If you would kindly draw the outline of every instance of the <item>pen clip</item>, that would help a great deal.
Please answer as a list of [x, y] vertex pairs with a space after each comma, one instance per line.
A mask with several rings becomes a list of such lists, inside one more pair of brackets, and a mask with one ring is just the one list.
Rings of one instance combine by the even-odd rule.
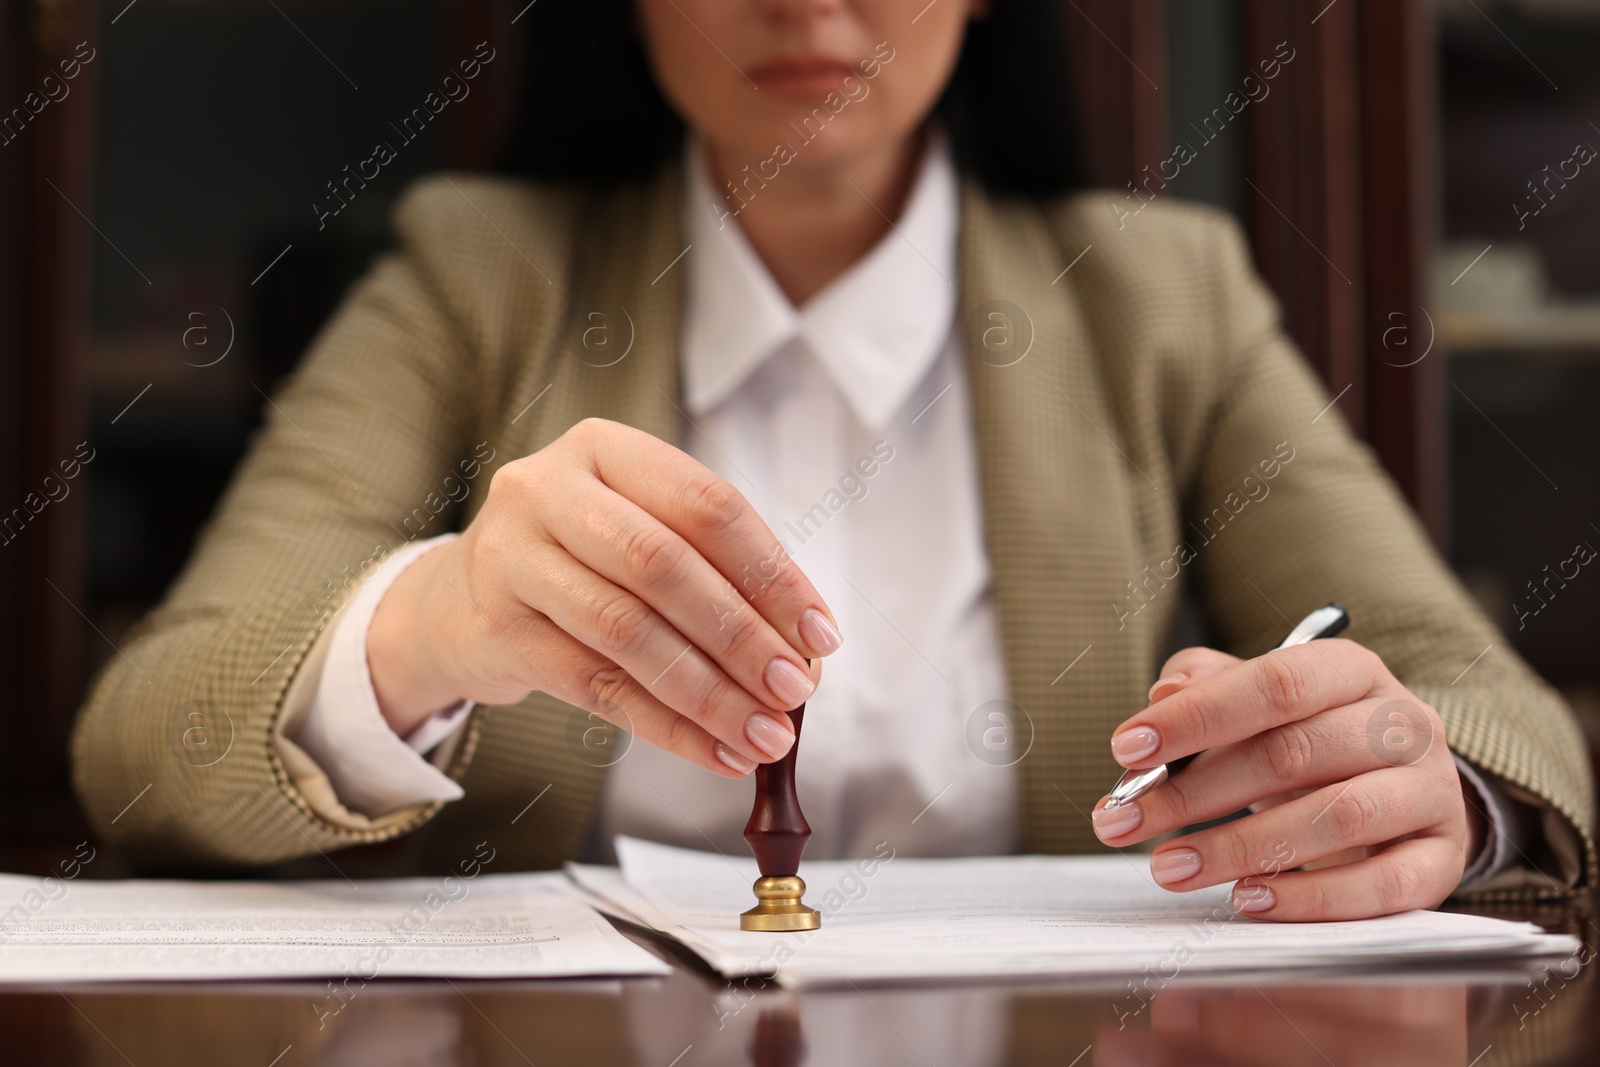
[[1330, 603], [1309, 613], [1277, 647], [1274, 651], [1337, 635], [1348, 627], [1350, 620], [1347, 612], [1336, 603]]
[[1130, 769], [1125, 770], [1109, 795], [1105, 807], [1109, 809], [1118, 807], [1140, 796], [1159, 785], [1167, 779], [1169, 773], [1166, 765], [1162, 764], [1148, 770], [1136, 772]]

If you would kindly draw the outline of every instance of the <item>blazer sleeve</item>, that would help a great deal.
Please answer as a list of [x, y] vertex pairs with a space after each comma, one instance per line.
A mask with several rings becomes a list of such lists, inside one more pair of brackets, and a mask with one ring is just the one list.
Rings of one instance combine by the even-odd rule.
[[1309, 609], [1334, 599], [1349, 608], [1353, 622], [1346, 636], [1377, 652], [1397, 678], [1440, 713], [1451, 749], [1505, 787], [1535, 830], [1519, 864], [1472, 891], [1473, 898], [1550, 898], [1587, 892], [1595, 883], [1594, 794], [1586, 743], [1571, 712], [1559, 695], [1530, 669], [1477, 606], [1441, 558], [1369, 448], [1354, 437], [1326, 391], [1281, 329], [1276, 301], [1254, 270], [1239, 229], [1232, 220], [1214, 216], [1209, 279], [1221, 317], [1225, 370], [1214, 386], [1210, 423], [1184, 506], [1189, 535], [1216, 534], [1196, 551], [1197, 589], [1207, 621], [1223, 646], [1241, 655], [1260, 655]]
[[[445, 481], [490, 477], [472, 440], [478, 371], [470, 343], [442, 294], [437, 264], [417, 252], [421, 220], [411, 195], [395, 210], [400, 249], [383, 257], [347, 297], [282, 390], [264, 400], [264, 421], [187, 565], [159, 607], [141, 622], [97, 677], [75, 723], [71, 754], [75, 789], [97, 832], [139, 867], [215, 867], [265, 864], [406, 834], [434, 816], [441, 803], [420, 804], [363, 825], [325, 819], [303, 795], [272, 742], [286, 692], [323, 629], [366, 576], [406, 541], [450, 529], [459, 507]], [[474, 722], [446, 772], [459, 781], [473, 748]]]

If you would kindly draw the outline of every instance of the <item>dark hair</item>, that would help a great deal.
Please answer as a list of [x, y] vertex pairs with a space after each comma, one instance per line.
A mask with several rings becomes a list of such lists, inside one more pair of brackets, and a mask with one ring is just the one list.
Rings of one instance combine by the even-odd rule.
[[[519, 112], [499, 170], [529, 177], [603, 185], [646, 177], [680, 149], [686, 126], [658, 90], [636, 30], [632, 0], [544, 0], [526, 13]], [[990, 15], [969, 25], [956, 68], [934, 110], [949, 132], [957, 164], [992, 192], [1044, 197], [1088, 184], [1079, 145], [1065, 8], [1058, 0], [993, 0]]]

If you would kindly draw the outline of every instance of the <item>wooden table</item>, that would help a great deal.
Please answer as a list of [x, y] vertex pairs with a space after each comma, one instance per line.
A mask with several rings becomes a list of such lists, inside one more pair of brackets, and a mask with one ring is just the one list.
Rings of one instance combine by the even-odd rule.
[[630, 928], [623, 932], [675, 965], [669, 978], [564, 983], [388, 980], [362, 983], [226, 983], [13, 989], [0, 993], [0, 1025], [7, 1064], [113, 1067], [296, 1067], [306, 1065], [408, 1067], [635, 1064], [657, 1067], [826, 1064], [989, 1065], [1201, 1065], [1487, 1067], [1497, 1064], [1594, 1064], [1600, 1048], [1600, 992], [1592, 959], [1600, 938], [1591, 903], [1585, 907], [1497, 913], [1587, 936], [1580, 954], [1534, 965], [1484, 964], [1430, 970], [1388, 968], [1332, 975], [1250, 975], [1210, 981], [1178, 975], [1174, 980], [866, 987], [791, 995], [755, 980], [726, 983], [672, 945]]

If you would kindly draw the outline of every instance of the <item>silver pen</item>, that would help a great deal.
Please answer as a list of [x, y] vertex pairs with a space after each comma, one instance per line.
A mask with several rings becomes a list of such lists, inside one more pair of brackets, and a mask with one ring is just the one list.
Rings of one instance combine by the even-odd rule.
[[[1110, 793], [1105, 808], [1115, 808], [1141, 797], [1187, 765], [1199, 753], [1195, 753], [1144, 771], [1125, 770]], [[1335, 636], [1346, 628], [1350, 621], [1348, 613], [1337, 604], [1332, 603], [1311, 612], [1294, 628], [1276, 650], [1307, 643], [1316, 639]]]

